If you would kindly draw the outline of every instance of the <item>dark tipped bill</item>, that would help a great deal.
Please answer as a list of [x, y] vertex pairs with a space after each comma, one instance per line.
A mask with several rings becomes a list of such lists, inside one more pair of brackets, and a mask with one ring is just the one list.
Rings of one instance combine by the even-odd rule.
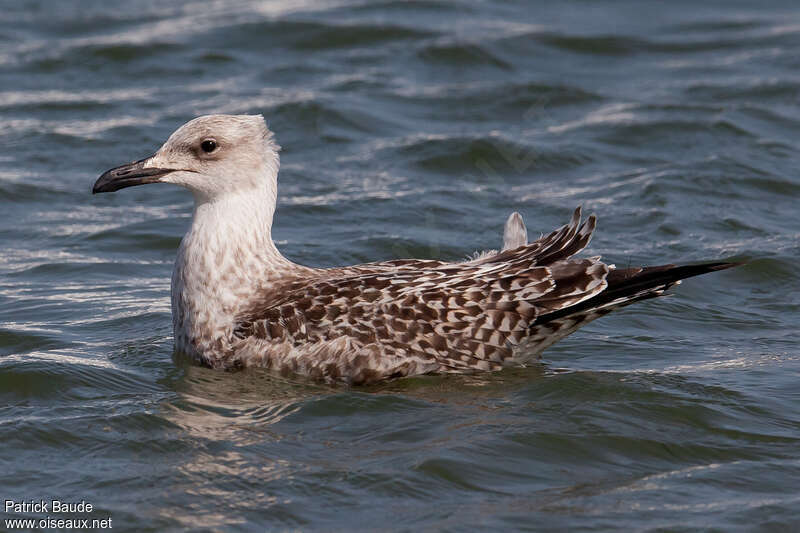
[[130, 163], [108, 170], [99, 177], [95, 183], [92, 190], [93, 194], [109, 192], [113, 192], [128, 187], [145, 184], [159, 182], [161, 177], [173, 171], [172, 169], [150, 168], [145, 168], [144, 163], [151, 158], [146, 158], [135, 162]]

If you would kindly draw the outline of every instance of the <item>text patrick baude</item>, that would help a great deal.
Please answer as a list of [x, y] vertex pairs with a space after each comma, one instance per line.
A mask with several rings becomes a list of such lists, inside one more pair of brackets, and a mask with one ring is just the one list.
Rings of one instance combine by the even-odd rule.
[[78, 529], [84, 528], [105, 529], [113, 529], [111, 517], [86, 519], [70, 517], [66, 518], [49, 516], [50, 514], [65, 513], [75, 514], [80, 513], [93, 513], [94, 506], [84, 500], [77, 502], [69, 502], [55, 499], [49, 500], [34, 500], [19, 501], [11, 500], [4, 500], [4, 509], [6, 513], [23, 514], [29, 513], [48, 514], [47, 518], [35, 519], [6, 519], [5, 524], [8, 529], [24, 528], [28, 529], [37, 528], [55, 528]]

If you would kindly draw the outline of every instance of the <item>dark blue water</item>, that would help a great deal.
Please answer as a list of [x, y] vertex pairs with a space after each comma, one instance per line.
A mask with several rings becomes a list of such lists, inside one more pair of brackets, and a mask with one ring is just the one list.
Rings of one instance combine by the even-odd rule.
[[[793, 2], [417, 2], [340, 0], [323, 2], [3, 2], [0, 11], [0, 449], [0, 495], [4, 499], [86, 500], [95, 510], [61, 517], [112, 519], [114, 531], [416, 530], [792, 531], [800, 527], [800, 266], [800, 6]], [[299, 263], [328, 266], [409, 256], [458, 260], [477, 250], [500, 246], [503, 221], [513, 209], [524, 213], [532, 237], [564, 223], [578, 203], [599, 215], [599, 228], [589, 250], [620, 266], [734, 258], [751, 261], [744, 267], [687, 281], [668, 298], [642, 303], [593, 323], [546, 352], [543, 364], [479, 377], [418, 377], [364, 389], [331, 388], [256, 371], [226, 374], [173, 361], [168, 282], [176, 247], [189, 222], [192, 198], [179, 188], [144, 187], [92, 198], [91, 183], [105, 169], [151, 154], [176, 127], [197, 115], [211, 113], [263, 113], [283, 147], [275, 234], [282, 252]], [[8, 512], [1, 518], [54, 516]]]

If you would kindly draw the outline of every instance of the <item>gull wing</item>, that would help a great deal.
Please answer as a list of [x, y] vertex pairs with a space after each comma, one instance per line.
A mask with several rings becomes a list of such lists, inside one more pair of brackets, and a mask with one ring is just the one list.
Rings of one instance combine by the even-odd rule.
[[[240, 339], [252, 338], [308, 350], [310, 345], [335, 346], [340, 353], [315, 358], [325, 367], [319, 370], [326, 379], [335, 376], [358, 382], [417, 372], [421, 366], [431, 371], [459, 372], [498, 369], [514, 360], [514, 349], [529, 336], [531, 326], [539, 315], [558, 311], [593, 297], [605, 288], [609, 268], [597, 258], [570, 260], [571, 256], [585, 247], [595, 226], [593, 215], [582, 224], [579, 207], [569, 224], [533, 243], [486, 258], [464, 263], [412, 260], [390, 261], [322, 271], [305, 279], [292, 279], [271, 288], [269, 293], [240, 315], [234, 334]], [[346, 338], [347, 343], [333, 341]]]

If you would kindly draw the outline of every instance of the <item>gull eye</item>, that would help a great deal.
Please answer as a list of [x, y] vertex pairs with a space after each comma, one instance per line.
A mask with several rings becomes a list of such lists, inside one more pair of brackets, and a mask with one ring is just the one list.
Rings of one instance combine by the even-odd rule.
[[217, 149], [218, 146], [216, 141], [213, 139], [207, 139], [201, 142], [201, 149], [206, 153], [210, 153]]

